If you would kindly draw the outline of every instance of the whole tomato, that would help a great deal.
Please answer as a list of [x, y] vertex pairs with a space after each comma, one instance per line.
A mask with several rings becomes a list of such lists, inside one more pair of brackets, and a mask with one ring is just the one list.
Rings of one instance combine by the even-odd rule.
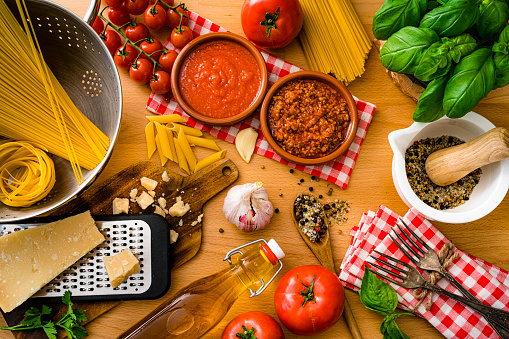
[[125, 5], [128, 12], [132, 15], [138, 15], [143, 14], [149, 3], [149, 0], [125, 0]]
[[131, 45], [130, 44], [126, 44], [126, 45], [118, 48], [114, 56], [114, 60], [118, 68], [125, 69], [125, 70], [129, 69], [131, 65], [135, 60], [138, 55], [138, 50]]
[[120, 27], [124, 25], [130, 21], [130, 17], [129, 13], [126, 8], [124, 4], [116, 7], [109, 7], [108, 10], [108, 17], [111, 22], [115, 25]]
[[152, 90], [153, 91], [158, 94], [163, 94], [167, 93], [172, 90], [171, 89], [171, 78], [170, 74], [164, 71], [156, 71], [150, 80], [150, 86]]
[[[187, 25], [187, 24], [189, 20], [189, 12], [181, 7], [178, 7], [175, 11], [171, 9], [168, 9], [167, 14], [167, 25], [172, 29], [180, 25], [181, 19], [182, 17], [182, 25]], [[177, 11], [187, 16], [188, 17], [184, 17], [180, 15]]]
[[109, 29], [107, 29], [101, 36], [102, 39], [105, 44], [111, 55], [113, 55], [121, 44], [121, 40], [119, 35], [116, 31]]
[[[264, 339], [284, 339], [284, 334], [278, 322], [272, 317], [265, 313], [257, 311], [252, 311], [240, 315], [231, 320], [224, 330], [221, 339], [251, 338]], [[237, 336], [237, 334], [245, 334], [245, 336]], [[252, 337], [248, 335], [252, 333]]]
[[284, 47], [296, 38], [302, 27], [303, 23], [303, 12], [299, 0], [245, 0], [241, 12], [241, 22], [244, 33], [248, 39], [257, 45], [264, 48], [273, 49]]
[[174, 28], [172, 32], [170, 37], [170, 41], [176, 48], [181, 49], [187, 45], [193, 38], [193, 34], [191, 30], [186, 26], [180, 26], [182, 27], [178, 27]]
[[136, 64], [131, 65], [129, 72], [131, 78], [136, 82], [141, 84], [145, 84], [149, 82], [151, 78], [153, 70], [153, 65], [149, 60], [140, 58], [136, 62]]
[[[161, 42], [157, 39], [149, 38], [149, 40], [146, 40], [142, 42], [139, 46], [141, 50], [142, 50], [149, 55], [151, 55], [153, 59], [157, 61], [159, 58], [161, 54], [161, 52], [156, 52], [163, 50], [163, 46]], [[141, 58], [149, 59], [145, 54], [141, 54]]]
[[[166, 1], [161, 1], [163, 2], [170, 6], [174, 6], [174, 0], [164, 0]], [[157, 1], [155, 0], [150, 0], [150, 3], [153, 4]]]
[[161, 54], [158, 61], [164, 71], [171, 73], [173, 65], [178, 55], [177, 51], [172, 50], [168, 50], [170, 51], [166, 51]]
[[123, 4], [124, 2], [124, 0], [104, 0], [106, 4], [107, 5], [113, 7], [117, 7]]
[[101, 34], [104, 29], [104, 23], [101, 18], [97, 17], [96, 18], [93, 23], [92, 28], [99, 34]]
[[148, 7], [147, 8], [144, 15], [145, 25], [150, 28], [153, 29], [159, 29], [163, 27], [166, 23], [166, 12], [162, 5], [157, 4], [155, 7], [152, 5]]
[[303, 265], [290, 270], [280, 280], [276, 288], [274, 297], [276, 313], [279, 319], [289, 330], [298, 335], [315, 335], [324, 332], [335, 324], [339, 319], [343, 311], [345, 298], [343, 286], [337, 276], [331, 271], [323, 266], [315, 265]]
[[138, 42], [143, 39], [147, 38], [149, 35], [149, 31], [147, 27], [142, 23], [133, 23], [129, 25], [128, 25], [125, 30], [125, 34], [129, 40], [130, 40], [135, 43]]

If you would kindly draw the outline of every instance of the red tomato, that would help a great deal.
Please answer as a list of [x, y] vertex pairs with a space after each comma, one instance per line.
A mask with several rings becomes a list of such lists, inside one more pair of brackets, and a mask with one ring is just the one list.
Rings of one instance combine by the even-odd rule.
[[[161, 54], [161, 52], [156, 52], [164, 50], [163, 46], [159, 40], [150, 38], [151, 39], [142, 42], [139, 46], [144, 52], [148, 54], [152, 56], [153, 59], [157, 61], [159, 58]], [[141, 58], [149, 59], [145, 54], [141, 54]], [[152, 55], [151, 55], [152, 53], [156, 53]]]
[[147, 27], [142, 23], [134, 23], [136, 24], [131, 24], [127, 26], [125, 30], [125, 34], [129, 40], [130, 40], [135, 43], [139, 41], [148, 37], [149, 35], [149, 31]]
[[116, 31], [109, 29], [107, 29], [101, 37], [111, 55], [113, 55], [121, 44], [121, 40], [119, 35]]
[[113, 7], [117, 7], [123, 4], [124, 2], [124, 0], [104, 0], [107, 5]]
[[171, 78], [170, 74], [164, 71], [156, 71], [154, 75], [154, 76], [151, 77], [150, 84], [151, 89], [157, 94], [163, 94], [167, 93], [171, 91]]
[[151, 78], [153, 70], [153, 65], [149, 60], [140, 58], [136, 62], [136, 64], [131, 65], [129, 72], [131, 78], [136, 82], [142, 84], [148, 83]]
[[171, 73], [173, 65], [178, 55], [177, 51], [171, 50], [165, 52], [161, 54], [158, 61], [164, 71]]
[[138, 15], [143, 14], [149, 3], [149, 0], [125, 0], [125, 5], [128, 12], [132, 15]]
[[125, 69], [125, 70], [129, 69], [131, 65], [135, 60], [138, 55], [138, 50], [131, 45], [129, 44], [128, 44], [124, 46], [117, 49], [116, 54], [115, 52], [114, 60], [117, 66], [121, 69]]
[[159, 29], [163, 27], [166, 23], [166, 12], [163, 6], [157, 4], [154, 9], [154, 6], [149, 6], [146, 10], [144, 15], [145, 23], [146, 26], [152, 29]]
[[174, 46], [179, 49], [181, 49], [184, 47], [193, 39], [193, 35], [190, 29], [186, 26], [182, 26], [182, 30], [179, 29], [179, 27], [174, 28], [171, 34], [170, 40], [173, 45]]
[[101, 18], [97, 17], [96, 18], [92, 26], [93, 29], [99, 34], [101, 34], [104, 29], [104, 23]]
[[[284, 339], [284, 334], [280, 326], [276, 320], [267, 314], [259, 311], [252, 311], [240, 315], [235, 318], [228, 324], [223, 332], [221, 339], [227, 339], [248, 338], [249, 330], [252, 331], [253, 336], [249, 338], [266, 339]], [[237, 336], [237, 333], [246, 334], [244, 337]], [[247, 334], [243, 331], [248, 331]]]
[[[180, 25], [181, 17], [181, 15], [179, 14], [175, 11], [171, 9], [168, 9], [167, 14], [167, 25], [172, 29]], [[189, 12], [181, 7], [177, 7], [177, 11], [185, 15], [189, 16]], [[182, 25], [187, 25], [189, 19], [188, 17], [184, 17], [182, 16]]]
[[111, 22], [115, 25], [119, 27], [124, 25], [130, 21], [130, 17], [129, 13], [124, 5], [119, 5], [121, 6], [113, 7], [109, 7], [108, 10], [108, 17]]
[[276, 288], [274, 297], [276, 313], [279, 319], [289, 330], [298, 335], [313, 335], [321, 333], [333, 326], [339, 319], [343, 311], [344, 305], [344, 288], [337, 276], [331, 271], [323, 266], [315, 265], [305, 265], [289, 270], [281, 279]]
[[[159, 2], [163, 2], [170, 6], [174, 6], [174, 0], [164, 0], [166, 1], [161, 1]], [[151, 4], [155, 4], [156, 0], [151, 0], [150, 2]]]
[[303, 13], [302, 8], [298, 0], [246, 0], [243, 5], [241, 12], [241, 22], [244, 33], [246, 37], [257, 45], [264, 48], [274, 49], [283, 47], [287, 45], [296, 38], [302, 27], [303, 21]]

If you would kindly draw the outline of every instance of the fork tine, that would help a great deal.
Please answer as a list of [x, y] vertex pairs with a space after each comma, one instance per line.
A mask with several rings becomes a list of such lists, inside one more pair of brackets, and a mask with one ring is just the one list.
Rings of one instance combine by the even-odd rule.
[[[406, 271], [400, 268], [385, 261], [379, 258], [371, 256], [373, 259], [395, 270], [404, 274], [406, 274]], [[390, 274], [394, 276], [398, 276], [398, 274], [389, 270], [380, 267], [383, 271]], [[374, 265], [376, 264], [371, 264]]]
[[422, 247], [417, 244], [411, 237], [410, 235], [406, 233], [398, 222], [396, 222], [396, 224], [399, 229], [404, 236], [412, 243], [414, 247], [423, 257], [426, 252], [422, 249]]
[[[414, 258], [408, 251], [404, 249], [394, 237], [389, 233], [390, 238], [391, 238], [398, 248], [402, 251], [404, 255], [408, 258], [417, 266], [418, 266], [418, 261], [414, 259]], [[416, 254], [415, 252], [416, 257], [420, 257]], [[397, 235], [397, 234], [395, 231], [394, 233]]]
[[402, 261], [385, 254], [376, 250], [374, 250], [372, 251], [388, 259], [398, 263], [404, 266], [409, 268], [410, 266], [410, 265]]
[[[403, 283], [401, 282], [386, 276], [374, 270], [368, 268], [370, 271], [379, 277], [395, 284], [399, 286], [402, 286]], [[380, 268], [378, 265], [372, 264], [371, 265], [375, 267]]]
[[399, 219], [401, 222], [405, 227], [419, 243], [425, 247], [428, 251], [432, 250], [430, 246], [425, 243], [421, 238], [416, 235], [402, 218]]

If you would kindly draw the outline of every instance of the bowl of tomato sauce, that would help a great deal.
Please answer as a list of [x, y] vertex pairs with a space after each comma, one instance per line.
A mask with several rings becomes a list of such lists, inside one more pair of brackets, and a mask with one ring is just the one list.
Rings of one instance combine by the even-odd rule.
[[310, 71], [300, 71], [285, 76], [278, 80], [269, 90], [262, 104], [260, 117], [262, 133], [271, 147], [282, 157], [291, 162], [304, 165], [314, 165], [328, 162], [338, 157], [348, 149], [356, 134], [358, 123], [358, 115], [355, 101], [346, 87], [332, 76], [320, 72]]
[[244, 119], [254, 112], [262, 102], [267, 88], [267, 69], [265, 61], [257, 48], [245, 38], [232, 33], [221, 32], [204, 34], [195, 39], [182, 50], [175, 61], [172, 71], [172, 91], [175, 99], [182, 109], [194, 118], [208, 124], [215, 125], [232, 125]]

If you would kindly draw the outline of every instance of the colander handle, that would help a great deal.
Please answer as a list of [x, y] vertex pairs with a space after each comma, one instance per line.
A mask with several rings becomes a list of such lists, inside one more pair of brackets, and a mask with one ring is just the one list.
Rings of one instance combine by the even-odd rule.
[[88, 23], [88, 24], [92, 26], [98, 14], [101, 2], [100, 0], [90, 0], [89, 6], [86, 13], [84, 17], [84, 21]]

